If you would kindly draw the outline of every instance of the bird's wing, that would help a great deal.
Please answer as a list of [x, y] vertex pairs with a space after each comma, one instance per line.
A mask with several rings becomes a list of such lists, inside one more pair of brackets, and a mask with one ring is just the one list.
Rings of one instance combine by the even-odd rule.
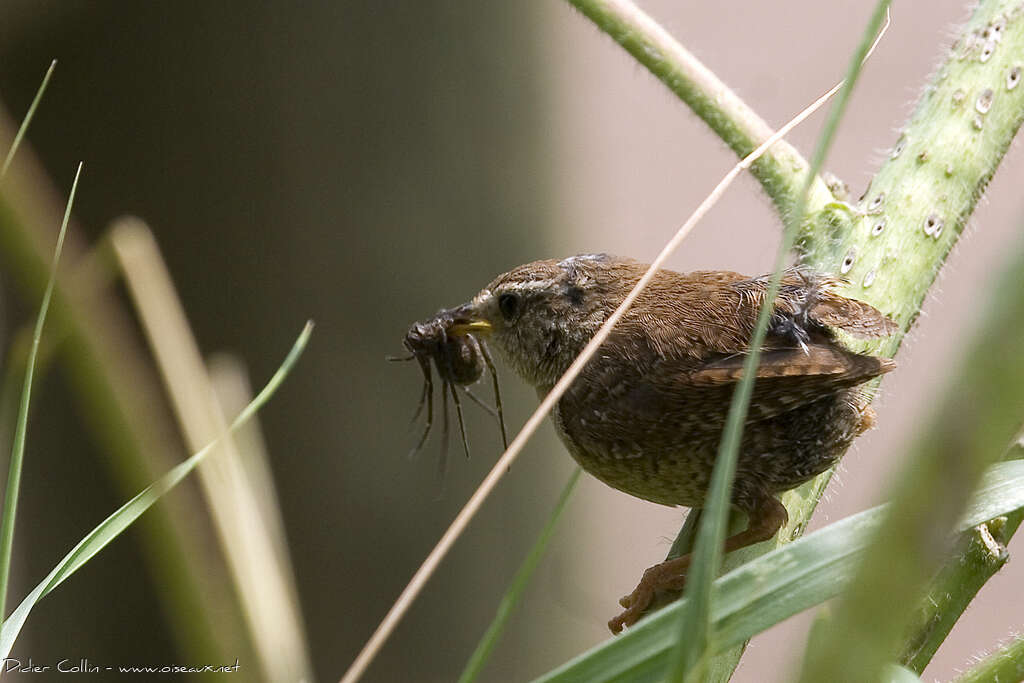
[[[764, 419], [798, 407], [844, 388], [853, 387], [892, 370], [896, 366], [892, 360], [854, 353], [840, 347], [830, 340], [818, 339], [807, 344], [805, 349], [764, 350], [759, 359], [751, 400], [748, 420]], [[690, 383], [696, 388], [729, 387], [729, 393], [742, 378], [747, 354], [736, 354], [708, 361], [690, 372], [676, 376], [677, 381]]]
[[[699, 272], [687, 274], [664, 272], [656, 278], [642, 302], [628, 313], [620, 326], [624, 335], [648, 342], [660, 354], [666, 357], [685, 355], [702, 360], [714, 354], [745, 353], [770, 282], [770, 275], [750, 279], [732, 272]], [[791, 268], [784, 272], [772, 312], [765, 349], [804, 348], [812, 334], [830, 337], [836, 329], [861, 338], [888, 336], [898, 329], [897, 324], [868, 304], [841, 296], [834, 291], [840, 280], [803, 268]]]

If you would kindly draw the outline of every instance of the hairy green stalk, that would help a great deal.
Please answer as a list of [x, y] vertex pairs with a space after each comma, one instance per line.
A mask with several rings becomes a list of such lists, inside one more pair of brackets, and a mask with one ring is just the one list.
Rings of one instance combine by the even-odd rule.
[[[1009, 555], [1006, 547], [1024, 518], [1024, 510], [1017, 510], [973, 529], [958, 552], [950, 558], [929, 583], [915, 613], [898, 660], [921, 674], [974, 597], [987, 581], [1007, 563]], [[1024, 449], [1018, 443], [1008, 454], [1007, 459], [1024, 459]]]
[[1004, 683], [1024, 680], [1024, 635], [1016, 635], [1010, 643], [984, 659], [961, 676], [955, 679], [955, 683]]
[[[892, 355], [913, 323], [928, 290], [1019, 127], [1023, 114], [1020, 64], [1013, 57], [1024, 53], [1019, 8], [1004, 0], [983, 0], [923, 95], [901, 137], [861, 203], [854, 207], [813, 192], [797, 246], [802, 262], [820, 270], [839, 274], [849, 279], [848, 295], [870, 302], [900, 322], [902, 332], [878, 344], [850, 344], [860, 350]], [[699, 81], [673, 77], [688, 61], [660, 27], [628, 3], [571, 1], [686, 101], [700, 103], [713, 89], [706, 89], [702, 95], [680, 93]], [[790, 521], [773, 541], [737, 551], [724, 558], [723, 569], [734, 568], [800, 536], [829, 482], [831, 471], [780, 497], [790, 513]], [[708, 681], [727, 680], [739, 659], [741, 647], [713, 659], [708, 668]], [[689, 515], [670, 556], [676, 556], [690, 549], [698, 515]], [[769, 183], [761, 182], [784, 215], [789, 204], [779, 201]], [[706, 120], [715, 118], [711, 112], [699, 113]], [[723, 127], [712, 123], [717, 133]]]
[[834, 623], [825, 642], [807, 652], [802, 681], [875, 680], [884, 666], [897, 657], [925, 585], [951, 554], [947, 537], [985, 467], [1005, 454], [1006, 445], [1020, 432], [1024, 397], [1024, 311], [1024, 242], [1006, 274], [995, 282], [987, 298], [985, 322], [960, 369], [950, 377], [933, 417], [911, 450], [908, 465], [892, 489], [892, 511], [870, 547], [855, 583], [836, 609]]
[[852, 57], [843, 86], [838, 93], [820, 137], [792, 213], [789, 217], [777, 253], [772, 277], [751, 338], [749, 351], [744, 364], [743, 377], [733, 395], [715, 465], [707, 503], [703, 510], [685, 593], [689, 606], [679, 621], [677, 646], [670, 659], [668, 680], [676, 681], [686, 680], [701, 681], [707, 677], [712, 637], [711, 599], [712, 584], [721, 569], [722, 547], [728, 522], [731, 487], [762, 345], [766, 337], [772, 306], [779, 289], [782, 271], [807, 208], [807, 197], [834, 138], [869, 49], [886, 16], [889, 0], [879, 0], [860, 44]]
[[[740, 98], [648, 15], [629, 0], [569, 0], [569, 2], [620, 45], [697, 114], [740, 158], [745, 158], [775, 131]], [[809, 165], [794, 147], [783, 140], [774, 144], [750, 169], [775, 205], [781, 216], [788, 217], [797, 203]], [[807, 208], [815, 212], [834, 199], [823, 179], [814, 175], [807, 196]]]

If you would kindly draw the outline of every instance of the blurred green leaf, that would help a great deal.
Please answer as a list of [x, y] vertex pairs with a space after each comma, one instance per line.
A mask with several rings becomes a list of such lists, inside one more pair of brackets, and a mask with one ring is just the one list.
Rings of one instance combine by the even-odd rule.
[[[0, 521], [0, 619], [6, 614], [6, 598], [8, 587], [19, 492], [34, 371], [45, 321], [55, 286], [57, 270], [82, 167], [79, 163], [70, 191], [49, 272], [27, 359], [24, 379], [12, 447], [7, 484], [4, 493], [3, 517]], [[14, 146], [8, 160], [13, 154]]]
[[569, 478], [541, 532], [513, 579], [497, 610], [495, 617], [468, 661], [464, 670], [459, 679], [459, 683], [470, 683], [475, 680], [483, 668], [497, 643], [547, 547], [559, 520], [578, 481], [582, 471], [578, 466]]
[[[45, 578], [29, 594], [4, 622], [0, 628], [0, 659], [7, 657], [32, 608], [50, 592], [84, 565], [133, 523], [162, 496], [190, 473], [217, 444], [219, 437], [188, 459], [173, 468], [98, 525], [69, 552]], [[304, 349], [312, 332], [312, 323], [307, 323], [287, 356], [277, 371], [261, 391], [234, 420], [228, 430], [230, 434], [253, 416], [257, 410], [267, 402], [293, 367]]]
[[718, 452], [707, 499], [700, 520], [698, 534], [684, 594], [687, 601], [679, 619], [676, 648], [670, 658], [668, 681], [705, 680], [711, 655], [713, 632], [712, 616], [713, 604], [712, 584], [720, 571], [729, 515], [732, 485], [761, 349], [766, 337], [769, 320], [780, 285], [783, 270], [806, 214], [809, 194], [834, 138], [867, 54], [886, 16], [890, 0], [879, 0], [865, 30], [860, 44], [853, 55], [844, 80], [821, 133], [792, 212], [786, 216], [786, 227], [779, 245], [772, 277], [751, 338], [742, 378], [734, 392]]
[[[836, 596], [848, 585], [863, 555], [864, 548], [887, 514], [889, 506], [883, 505], [849, 517], [741, 566], [717, 580], [714, 585], [712, 653], [720, 652], [803, 610]], [[674, 644], [677, 612], [685, 607], [684, 599], [643, 620], [618, 637], [609, 640], [536, 680], [547, 682], [592, 682], [630, 680], [662, 680], [669, 650]], [[994, 465], [986, 474], [956, 529], [961, 533], [986, 521], [1024, 507], [1024, 461], [1011, 461]]]

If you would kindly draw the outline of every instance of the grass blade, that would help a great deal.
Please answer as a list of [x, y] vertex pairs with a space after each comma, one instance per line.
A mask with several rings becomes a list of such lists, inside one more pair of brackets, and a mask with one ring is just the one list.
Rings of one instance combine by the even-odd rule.
[[57, 62], [53, 60], [45, 75], [29, 108], [17, 132], [10, 148], [0, 169], [0, 180], [4, 177], [25, 134], [37, 108], [47, 87]]
[[[7, 657], [28, 616], [35, 604], [86, 563], [134, 522], [165, 493], [171, 489], [196, 467], [208, 453], [212, 451], [220, 440], [220, 437], [186, 460], [170, 470], [103, 521], [79, 542], [29, 594], [4, 622], [0, 628], [0, 659]], [[254, 415], [256, 411], [268, 401], [295, 364], [305, 347], [312, 331], [312, 323], [307, 323], [287, 356], [277, 371], [261, 391], [234, 420], [227, 432], [233, 432]]]
[[[726, 574], [714, 583], [712, 608], [713, 630], [711, 654], [716, 654], [744, 641], [792, 615], [835, 597], [849, 585], [872, 537], [884, 521], [889, 506], [882, 505], [844, 519], [752, 561]], [[687, 604], [684, 598], [637, 624], [620, 636], [608, 640], [571, 661], [537, 679], [537, 683], [604, 682], [627, 680], [660, 680], [676, 637], [672, 625]], [[1008, 461], [994, 466], [988, 470], [956, 528], [961, 533], [994, 518], [1024, 507], [1024, 461]]]
[[964, 356], [935, 397], [933, 413], [906, 454], [906, 461], [887, 495], [893, 502], [889, 520], [879, 531], [860, 570], [857, 580], [835, 609], [835, 621], [827, 639], [819, 647], [806, 652], [801, 680], [814, 682], [842, 677], [848, 680], [874, 680], [883, 666], [904, 650], [917, 607], [929, 581], [952, 553], [946, 544], [947, 534], [969, 499], [972, 488], [988, 464], [1006, 454], [1006, 446], [1020, 433], [1024, 400], [1024, 311], [1024, 242], [1020, 243], [1004, 272], [987, 287], [983, 323], [966, 346]]
[[470, 683], [475, 680], [483, 668], [498, 641], [547, 547], [559, 520], [578, 481], [582, 470], [578, 466], [571, 475], [557, 501], [545, 525], [513, 579], [498, 607], [496, 615], [468, 661], [458, 681], [460, 683]]
[[786, 225], [776, 258], [774, 272], [750, 342], [750, 350], [744, 365], [743, 376], [733, 395], [714, 469], [707, 500], [700, 520], [694, 555], [686, 586], [687, 608], [681, 612], [677, 629], [677, 645], [670, 660], [667, 680], [678, 681], [685, 679], [702, 680], [710, 657], [712, 628], [712, 585], [720, 570], [729, 511], [731, 486], [734, 478], [740, 442], [753, 387], [753, 381], [773, 304], [779, 288], [784, 263], [792, 249], [806, 211], [808, 193], [822, 166], [864, 61], [886, 16], [890, 0], [879, 0], [862, 40], [852, 59], [845, 81], [836, 98], [820, 137], [792, 214], [787, 217]]
[[82, 167], [79, 163], [69, 195], [35, 328], [28, 357], [12, 446], [7, 484], [4, 497], [3, 515], [0, 521], [0, 619], [6, 614], [6, 597], [10, 573], [10, 567], [17, 506], [26, 435], [28, 414], [35, 365], [45, 320], [55, 284], [58, 265]]
[[[266, 494], [255, 491], [245, 468], [241, 448], [234, 438], [225, 438], [196, 473], [245, 623], [239, 633], [251, 642], [256, 665], [265, 680], [313, 680], [312, 667], [286, 552], [275, 552], [275, 546], [284, 548], [285, 540], [271, 538], [275, 530], [282, 528], [264, 518], [260, 499], [267, 500]], [[153, 233], [141, 218], [125, 218], [117, 220], [109, 232], [109, 242], [145, 333], [169, 399], [182, 430], [188, 452], [194, 452], [221, 434], [227, 427], [226, 407], [218, 400], [213, 382]], [[239, 408], [247, 404], [248, 398], [238, 403]]]

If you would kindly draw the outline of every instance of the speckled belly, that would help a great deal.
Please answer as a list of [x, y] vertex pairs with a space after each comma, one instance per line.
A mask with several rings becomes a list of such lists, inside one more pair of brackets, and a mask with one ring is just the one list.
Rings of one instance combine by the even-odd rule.
[[[855, 389], [846, 390], [769, 419], [749, 423], [745, 428], [732, 499], [739, 508], [746, 508], [745, 502], [765, 493], [772, 494], [793, 488], [832, 466], [861, 430], [865, 415]], [[671, 506], [701, 507], [707, 492], [721, 434], [720, 428], [678, 433], [674, 440], [682, 446], [672, 450], [648, 448], [641, 440], [629, 456], [623, 456], [618, 448], [599, 453], [588, 452], [566, 434], [557, 405], [551, 414], [557, 432], [571, 455], [584, 470], [612, 487], [645, 500]], [[652, 436], [652, 443], [665, 444], [664, 434]]]

